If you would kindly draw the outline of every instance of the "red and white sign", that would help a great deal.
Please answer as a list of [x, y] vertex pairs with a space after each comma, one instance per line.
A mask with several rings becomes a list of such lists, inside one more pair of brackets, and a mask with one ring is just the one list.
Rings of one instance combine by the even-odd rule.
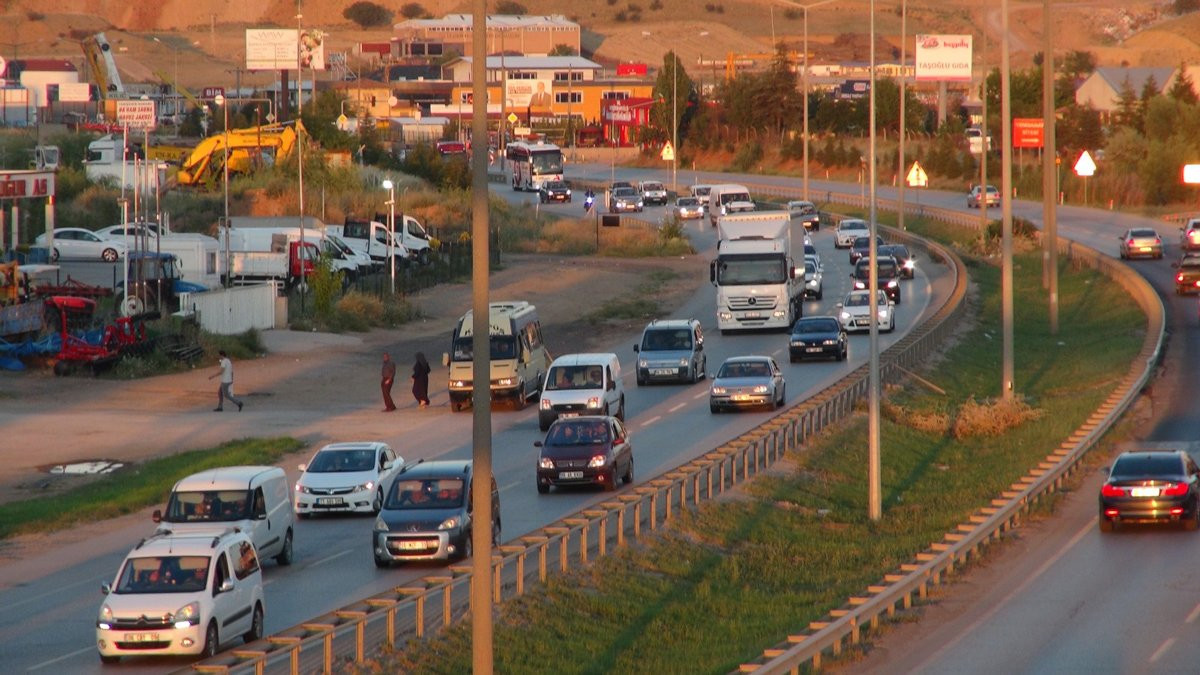
[[1013, 129], [1012, 143], [1014, 148], [1042, 148], [1044, 144], [1044, 118], [1013, 118]]
[[602, 122], [620, 126], [643, 126], [649, 123], [649, 107], [655, 100], [651, 98], [628, 98], [616, 100], [610, 100], [602, 102]]
[[916, 36], [915, 74], [916, 81], [942, 81], [971, 82], [973, 37], [969, 35], [955, 35], [927, 34]]
[[53, 196], [55, 189], [55, 174], [51, 171], [15, 171], [11, 172], [0, 173], [0, 199], [10, 199], [44, 197]]
[[206, 99], [215, 99], [218, 95], [223, 96], [225, 92], [224, 87], [218, 86], [213, 87], [204, 87], [202, 90], [202, 97]]
[[118, 126], [126, 127], [132, 130], [150, 130], [156, 127], [155, 100], [117, 100], [116, 117]]

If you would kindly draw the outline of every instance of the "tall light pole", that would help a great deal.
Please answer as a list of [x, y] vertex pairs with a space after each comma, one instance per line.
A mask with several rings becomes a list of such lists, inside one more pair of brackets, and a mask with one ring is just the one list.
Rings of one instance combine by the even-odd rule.
[[395, 296], [395, 250], [394, 245], [395, 233], [395, 213], [394, 184], [390, 179], [386, 179], [381, 183], [382, 187], [388, 191], [389, 198], [387, 204], [389, 207], [388, 230], [389, 243], [388, 244], [391, 294]]
[[223, 109], [223, 168], [224, 202], [225, 258], [225, 269], [226, 287], [230, 286], [232, 277], [231, 260], [229, 200], [229, 168], [228, 163], [229, 159], [228, 136], [228, 111], [227, 100], [222, 94], [218, 94], [213, 101]]
[[802, 83], [803, 126], [802, 137], [803, 142], [802, 157], [802, 185], [803, 199], [809, 202], [809, 85], [808, 81], [809, 65], [808, 26], [808, 13], [809, 9], [834, 2], [836, 0], [820, 0], [816, 2], [805, 4], [783, 0], [787, 4], [802, 9], [803, 13], [803, 60]]
[[876, 54], [875, 1], [870, 0], [870, 74], [869, 97], [869, 166], [868, 175], [870, 196], [869, 201], [869, 314], [871, 318], [869, 325], [869, 399], [868, 516], [873, 521], [880, 521], [882, 514], [881, 491], [880, 425], [881, 384], [879, 359], [877, 242], [876, 169], [877, 104], [876, 87]]
[[898, 186], [898, 199], [899, 203], [898, 220], [898, 226], [900, 230], [906, 230], [905, 219], [905, 204], [906, 162], [905, 151], [906, 129], [906, 93], [905, 86], [907, 55], [906, 49], [907, 43], [906, 15], [907, 5], [907, 0], [901, 0], [902, 7], [901, 20], [901, 57], [899, 81], [899, 142], [898, 153], [899, 157]]
[[[297, 0], [297, 13], [296, 17], [298, 30], [296, 47], [297, 83], [297, 113], [295, 122], [296, 142], [296, 147], [298, 162], [298, 213], [300, 240], [302, 244], [305, 240], [303, 166], [303, 134], [304, 128], [301, 120], [302, 114], [302, 90], [303, 86], [301, 55], [301, 25], [300, 0]], [[301, 312], [304, 313], [307, 284], [300, 284]]]
[[1012, 256], [1012, 148], [1010, 65], [1009, 0], [1001, 0], [1002, 26], [1001, 71], [1001, 81], [1002, 201], [1002, 364], [1002, 398], [1010, 401], [1014, 396], [1014, 316], [1013, 312], [1014, 276]]
[[1050, 9], [1050, 0], [1043, 0], [1043, 121], [1044, 125], [1043, 154], [1043, 232], [1045, 240], [1044, 263], [1044, 281], [1049, 293], [1049, 321], [1050, 333], [1055, 336], [1058, 332], [1058, 310], [1057, 231], [1056, 213], [1057, 185], [1056, 150], [1054, 64], [1051, 38], [1052, 32]]
[[168, 47], [173, 51], [174, 59], [174, 66], [172, 86], [172, 106], [175, 138], [179, 136], [179, 95], [178, 90], [179, 86], [178, 81], [178, 48], [164, 42], [159, 37], [152, 37], [153, 41]]

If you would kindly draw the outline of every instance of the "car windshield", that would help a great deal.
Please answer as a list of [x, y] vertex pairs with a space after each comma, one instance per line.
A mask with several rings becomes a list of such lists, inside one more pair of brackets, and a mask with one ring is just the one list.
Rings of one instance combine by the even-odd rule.
[[661, 183], [651, 182], [646, 182], [642, 184], [643, 191], [659, 191], [664, 189]]
[[805, 274], [810, 277], [815, 276], [817, 270], [815, 264], [810, 260], [805, 260]]
[[816, 212], [816, 210], [814, 205], [810, 203], [800, 202], [794, 202], [788, 205], [791, 211], [804, 215], [809, 215]]
[[[516, 358], [516, 342], [512, 336], [494, 335], [489, 338], [491, 352], [490, 357], [492, 361], [501, 360], [510, 360]], [[473, 338], [468, 336], [456, 339], [454, 343], [453, 360], [459, 362], [473, 360]]]
[[640, 351], [690, 350], [692, 346], [692, 332], [688, 329], [655, 329], [645, 331]]
[[693, 207], [698, 205], [698, 200], [694, 198], [680, 198], [676, 201], [678, 206]]
[[748, 202], [752, 201], [749, 194], [746, 192], [728, 192], [720, 194], [719, 201], [720, 205], [727, 205], [733, 202]]
[[868, 230], [867, 224], [863, 221], [844, 221], [840, 224], [838, 229], [843, 231], [860, 230]]
[[594, 389], [603, 389], [603, 371], [601, 366], [595, 365], [564, 366], [560, 365], [551, 368], [545, 388], [549, 390]]
[[770, 369], [766, 362], [762, 361], [738, 361], [736, 362], [727, 362], [722, 365], [718, 373], [717, 378], [723, 378], [766, 377], [770, 375]]
[[604, 444], [610, 440], [608, 425], [603, 421], [596, 420], [584, 421], [557, 421], [550, 429], [544, 444], [558, 446]]
[[186, 593], [202, 591], [206, 588], [210, 559], [206, 556], [163, 556], [159, 557], [135, 557], [126, 560], [113, 592], [119, 594]]
[[[855, 293], [848, 296], [844, 304], [845, 307], [867, 307], [869, 304], [869, 293]], [[881, 291], [877, 299], [877, 305], [881, 307], [886, 304], [886, 298]]]
[[717, 265], [717, 279], [719, 284], [724, 285], [776, 284], [786, 282], [787, 276], [784, 257], [778, 255], [756, 256], [729, 256], [721, 257]]
[[392, 510], [413, 509], [451, 509], [461, 507], [465, 496], [463, 478], [434, 478], [430, 479], [394, 480], [383, 508]]
[[613, 191], [613, 195], [616, 197], [630, 197], [635, 196], [636, 192], [631, 188], [618, 188]]
[[168, 522], [225, 522], [241, 520], [251, 517], [248, 508], [250, 502], [247, 490], [208, 490], [198, 491], [172, 492], [164, 518]]
[[1161, 455], [1148, 454], [1144, 455], [1127, 455], [1118, 458], [1114, 464], [1109, 479], [1116, 480], [1153, 477], [1176, 477], [1182, 475], [1182, 464], [1179, 458], [1173, 455]]
[[692, 192], [698, 197], [708, 197], [712, 188], [708, 186], [692, 186]]
[[803, 334], [834, 333], [839, 331], [840, 327], [836, 319], [830, 318], [826, 319], [807, 319], [799, 321], [796, 323], [793, 333], [798, 335]]
[[314, 473], [360, 472], [373, 470], [375, 464], [375, 451], [370, 449], [357, 449], [355, 450], [325, 450], [317, 453], [307, 467], [305, 472]]

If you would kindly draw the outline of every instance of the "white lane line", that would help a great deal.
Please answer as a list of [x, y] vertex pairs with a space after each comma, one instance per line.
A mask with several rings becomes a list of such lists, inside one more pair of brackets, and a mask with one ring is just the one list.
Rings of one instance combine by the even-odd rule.
[[1152, 654], [1149, 660], [1152, 664], [1156, 662], [1171, 648], [1175, 641], [1175, 638], [1169, 638], [1163, 642], [1161, 646]]
[[1188, 616], [1185, 621], [1186, 624], [1190, 624], [1194, 622], [1197, 618], [1200, 618], [1200, 604], [1198, 604], [1192, 611]]
[[663, 416], [655, 416], [641, 423], [641, 427], [646, 427], [651, 425], [661, 420]]
[[509, 484], [500, 487], [502, 493], [506, 492], [512, 488], [513, 488], [523, 483], [520, 481], [515, 481]]
[[306, 566], [304, 569], [308, 569], [325, 563], [350, 553], [352, 549], [347, 549], [340, 552], [318, 560]]
[[93, 584], [105, 581], [105, 577], [87, 579], [70, 584], [59, 586], [52, 590], [48, 591], [17, 601], [5, 604], [4, 609], [9, 609], [23, 605], [62, 591], [89, 584]]
[[93, 646], [90, 646], [41, 663], [28, 668], [28, 671], [33, 671], [85, 653], [97, 649]]
[[686, 403], [680, 403], [668, 409], [668, 413], [673, 413], [685, 407]]
[[704, 391], [700, 393], [693, 396], [693, 400], [698, 400], [706, 397], [710, 394], [706, 391]]

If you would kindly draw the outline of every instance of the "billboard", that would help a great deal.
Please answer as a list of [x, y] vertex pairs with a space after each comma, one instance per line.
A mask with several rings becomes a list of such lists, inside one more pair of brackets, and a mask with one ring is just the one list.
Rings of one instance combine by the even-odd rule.
[[58, 85], [59, 91], [58, 100], [62, 102], [87, 102], [91, 100], [91, 85], [85, 82], [81, 83], [73, 83], [65, 82]]
[[155, 128], [156, 124], [155, 101], [151, 100], [117, 100], [116, 105], [116, 120], [118, 125], [133, 130], [150, 130]]
[[506, 105], [511, 108], [520, 109], [528, 108], [532, 112], [550, 112], [553, 100], [553, 80], [549, 77], [540, 79], [530, 79], [508, 80], [506, 84]]
[[1044, 118], [1015, 118], [1012, 120], [1013, 126], [1012, 144], [1014, 148], [1041, 148], [1044, 144]]
[[972, 51], [973, 39], [971, 35], [955, 35], [928, 34], [916, 36], [915, 76], [916, 81], [943, 81], [970, 82], [972, 71]]
[[296, 70], [298, 49], [301, 68], [307, 69], [324, 70], [326, 66], [324, 44], [325, 32], [315, 29], [305, 29], [299, 32], [294, 29], [246, 29], [245, 35], [246, 47], [246, 69], [251, 70]]

